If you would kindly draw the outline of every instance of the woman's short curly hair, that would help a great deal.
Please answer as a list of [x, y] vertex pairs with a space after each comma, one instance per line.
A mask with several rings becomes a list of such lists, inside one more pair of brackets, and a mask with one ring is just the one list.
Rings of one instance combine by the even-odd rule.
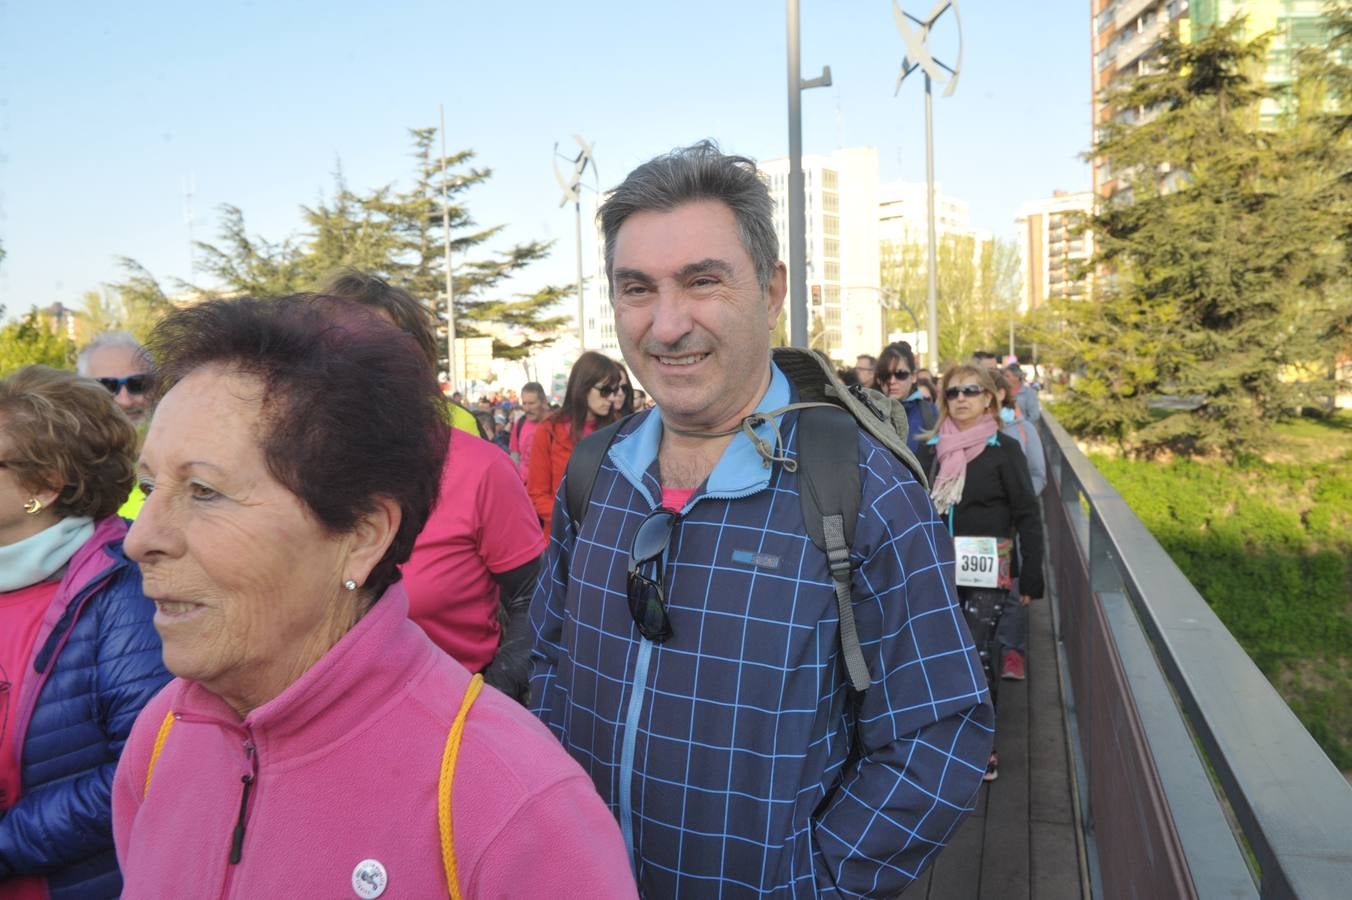
[[28, 365], [0, 381], [0, 424], [8, 446], [1, 461], [16, 474], [21, 485], [32, 490], [59, 489], [59, 496], [51, 507], [59, 516], [100, 519], [114, 514], [128, 497], [134, 483], [137, 446], [137, 432], [106, 389], [98, 383], [69, 372], [41, 365]]
[[262, 429], [258, 438], [270, 474], [305, 504], [321, 524], [333, 534], [348, 533], [382, 496], [398, 503], [402, 519], [389, 549], [367, 578], [364, 588], [376, 597], [395, 581], [436, 501], [449, 440], [449, 415], [430, 361], [414, 339], [355, 302], [326, 295], [300, 294], [276, 299], [241, 298], [214, 300], [170, 313], [156, 325], [147, 344], [157, 375], [154, 400], [158, 400], [193, 371], [210, 366], [258, 378], [264, 387]]

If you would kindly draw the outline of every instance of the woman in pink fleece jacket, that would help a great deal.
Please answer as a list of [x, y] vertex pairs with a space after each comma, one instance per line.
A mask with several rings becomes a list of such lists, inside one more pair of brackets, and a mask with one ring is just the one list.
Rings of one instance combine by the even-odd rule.
[[163, 394], [144, 446], [139, 476], [149, 498], [126, 540], [126, 552], [140, 564], [170, 671], [179, 676], [143, 710], [124, 749], [113, 787], [114, 834], [128, 898], [265, 897], [635, 897], [635, 889], [618, 827], [587, 776], [532, 716], [438, 650], [409, 618], [398, 572], [436, 497], [447, 438], [444, 410], [429, 364], [407, 337], [350, 303], [300, 295], [279, 300], [212, 301], [163, 319], [151, 343]]

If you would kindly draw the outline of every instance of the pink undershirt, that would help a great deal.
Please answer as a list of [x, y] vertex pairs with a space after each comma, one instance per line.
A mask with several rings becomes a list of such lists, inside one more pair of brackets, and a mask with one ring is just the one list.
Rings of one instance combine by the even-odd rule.
[[680, 513], [698, 488], [674, 488], [663, 486], [662, 491], [661, 507]]
[[[0, 815], [17, 801], [20, 789], [20, 765], [15, 753], [18, 698], [22, 679], [28, 673], [28, 664], [43, 616], [59, 587], [59, 581], [48, 581], [0, 594]], [[45, 879], [38, 877], [25, 877], [6, 880], [0, 887], [0, 895], [7, 900], [43, 900], [46, 896]]]

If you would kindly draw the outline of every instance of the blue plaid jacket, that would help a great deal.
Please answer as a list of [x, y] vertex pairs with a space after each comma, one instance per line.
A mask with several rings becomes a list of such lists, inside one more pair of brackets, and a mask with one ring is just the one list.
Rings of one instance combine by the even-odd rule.
[[[934, 856], [972, 805], [993, 741], [993, 718], [984, 677], [955, 597], [952, 544], [922, 487], [890, 453], [861, 430], [858, 444], [864, 493], [853, 545], [855, 616], [873, 684], [859, 703], [849, 689], [840, 652], [836, 604], [825, 556], [805, 536], [796, 475], [779, 463], [767, 468], [746, 435], [734, 436], [712, 474], [680, 513], [668, 553], [665, 578], [673, 636], [659, 646], [638, 635], [625, 598], [629, 549], [638, 525], [661, 501], [656, 458], [661, 418], [648, 412], [623, 429], [597, 475], [588, 514], [578, 534], [557, 498], [550, 545], [530, 613], [536, 636], [532, 693], [534, 710], [590, 775], [621, 825], [645, 897], [741, 897], [890, 896], [902, 890]], [[777, 368], [760, 410], [786, 405], [793, 392]], [[782, 415], [783, 450], [795, 457], [797, 413]], [[761, 425], [761, 437], [773, 440], [771, 426]]]

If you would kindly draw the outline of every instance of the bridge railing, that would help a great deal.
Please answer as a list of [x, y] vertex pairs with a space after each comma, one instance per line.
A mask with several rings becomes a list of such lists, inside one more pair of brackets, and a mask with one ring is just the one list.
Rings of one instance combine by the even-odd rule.
[[1352, 788], [1153, 536], [1053, 418], [1045, 413], [1039, 427], [1049, 464], [1044, 506], [1057, 601], [1059, 637], [1065, 653], [1068, 706], [1078, 735], [1081, 816], [1097, 852], [1097, 890], [1107, 897], [1281, 897], [1324, 898], [1352, 896]]

